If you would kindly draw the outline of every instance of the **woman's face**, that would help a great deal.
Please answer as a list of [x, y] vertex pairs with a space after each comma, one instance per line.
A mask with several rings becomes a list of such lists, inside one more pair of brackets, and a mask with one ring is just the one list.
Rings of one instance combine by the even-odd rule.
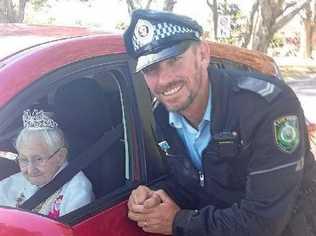
[[57, 147], [52, 151], [53, 148], [49, 149], [49, 147], [45, 140], [42, 136], [37, 134], [33, 134], [28, 137], [25, 141], [21, 142], [17, 148], [19, 153], [18, 162], [22, 173], [28, 181], [34, 185], [42, 186], [50, 182], [54, 176], [66, 160], [67, 150], [63, 147]]

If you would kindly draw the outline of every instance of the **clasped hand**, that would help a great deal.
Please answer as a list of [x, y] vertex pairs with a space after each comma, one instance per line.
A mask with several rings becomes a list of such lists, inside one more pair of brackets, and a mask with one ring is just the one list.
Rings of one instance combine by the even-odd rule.
[[158, 190], [154, 191], [145, 186], [139, 186], [137, 189], [133, 190], [129, 198], [128, 203], [128, 217], [132, 220], [137, 222], [138, 226], [142, 228], [146, 232], [163, 234], [168, 235], [172, 235], [172, 225], [176, 214], [180, 209], [176, 203], [168, 196], [166, 192], [162, 190]]

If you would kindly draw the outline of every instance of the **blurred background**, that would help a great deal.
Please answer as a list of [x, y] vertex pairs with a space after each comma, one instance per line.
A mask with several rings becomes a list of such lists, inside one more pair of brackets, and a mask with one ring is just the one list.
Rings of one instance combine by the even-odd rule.
[[206, 38], [212, 40], [235, 45], [265, 52], [274, 57], [299, 57], [307, 59], [316, 58], [316, 0], [250, 0], [246, 1], [228, 0], [0, 0], [0, 23], [15, 23], [60, 25], [93, 27], [105, 31], [124, 30], [128, 24], [131, 11], [137, 8], [146, 8], [170, 11], [190, 16], [198, 21], [204, 28]]
[[[203, 27], [205, 31], [204, 37], [209, 40], [225, 43], [263, 52], [274, 58], [280, 68], [285, 80], [294, 89], [302, 103], [307, 117], [314, 123], [316, 123], [316, 68], [316, 0], [238, 0], [105, 0], [0, 0], [0, 24], [5, 25], [9, 23], [19, 24], [76, 26], [92, 28], [97, 30], [109, 32], [122, 31], [128, 26], [131, 12], [135, 9], [140, 8], [164, 10], [187, 15], [197, 20]], [[13, 40], [2, 41], [3, 38], [11, 39], [9, 33], [5, 31], [3, 26], [0, 30], [0, 49], [5, 48], [7, 43], [14, 43]]]

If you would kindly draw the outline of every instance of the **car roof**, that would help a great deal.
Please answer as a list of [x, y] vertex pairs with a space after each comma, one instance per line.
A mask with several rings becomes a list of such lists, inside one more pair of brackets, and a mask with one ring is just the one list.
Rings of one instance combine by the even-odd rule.
[[[117, 34], [102, 33], [85, 28], [79, 27], [43, 26], [30, 26], [18, 24], [0, 24], [0, 41], [1, 45], [6, 45], [7, 50], [0, 53], [0, 107], [7, 103], [12, 97], [45, 74], [65, 65], [73, 63], [88, 58], [92, 58], [105, 55], [121, 54], [125, 52], [125, 48], [123, 43], [122, 36]], [[14, 38], [19, 43], [13, 44], [12, 41]], [[1, 40], [7, 40], [6, 44], [2, 44]]]
[[91, 35], [100, 33], [100, 31], [88, 28], [83, 27], [61, 26], [35, 25], [17, 24], [0, 24], [0, 45], [6, 45], [0, 48], [0, 60], [8, 56], [26, 48], [39, 44], [59, 39], [87, 35]]

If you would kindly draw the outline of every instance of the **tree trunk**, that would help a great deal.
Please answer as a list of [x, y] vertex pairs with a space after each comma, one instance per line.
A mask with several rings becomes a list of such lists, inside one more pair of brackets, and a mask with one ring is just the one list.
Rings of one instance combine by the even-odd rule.
[[256, 24], [256, 22], [254, 22], [255, 16], [258, 11], [259, 4], [259, 0], [256, 0], [252, 7], [252, 9], [250, 15], [249, 23], [247, 31], [244, 36], [244, 41], [243, 41], [241, 46], [243, 47], [247, 47], [249, 44], [251, 40], [253, 30]]
[[211, 10], [212, 12], [213, 23], [213, 27], [214, 31], [213, 32], [215, 42], [218, 38], [217, 32], [218, 28], [218, 7], [217, 0], [212, 0], [212, 2], [211, 4], [209, 0], [207, 0], [207, 4]]
[[304, 57], [306, 58], [310, 58], [312, 53], [312, 23], [310, 19], [306, 19], [305, 21], [304, 19], [305, 36], [305, 42], [302, 43], [306, 44], [304, 46]]
[[312, 40], [312, 25], [313, 13], [311, 4], [305, 8], [305, 17], [303, 17], [304, 27], [304, 31], [305, 33], [302, 38], [303, 38], [301, 46], [302, 53], [306, 59], [311, 57], [312, 49], [312, 44], [311, 46]]
[[172, 12], [174, 8], [174, 7], [177, 2], [176, 0], [165, 0], [163, 8], [164, 11], [168, 11]]
[[[133, 11], [137, 9], [150, 9], [151, 3], [152, 5], [153, 0], [148, 0], [144, 1], [140, 0], [126, 0], [127, 8], [128, 6], [128, 12], [130, 16], [132, 12]], [[164, 6], [170, 8], [172, 12], [175, 3], [177, 2], [174, 0], [165, 0]]]
[[128, 6], [128, 12], [130, 16], [132, 12], [132, 11], [136, 9], [136, 7], [133, 0], [126, 0], [127, 8]]
[[303, 9], [309, 4], [311, 0], [306, 0], [299, 3], [296, 2], [295, 5], [293, 2], [285, 6], [281, 5], [285, 3], [284, 1], [278, 0], [279, 1], [271, 0], [259, 0], [259, 5], [258, 10], [257, 19], [255, 19], [258, 23], [255, 27], [252, 33], [252, 40], [250, 43], [252, 49], [264, 52], [266, 52], [268, 48], [269, 44], [275, 33], [291, 20], [296, 14]]
[[12, 0], [0, 0], [0, 23], [22, 23], [24, 19], [26, 3], [29, 1], [27, 0], [19, 0], [19, 4], [17, 8], [13, 3]]
[[7, 14], [5, 6], [4, 1], [0, 1], [0, 23], [5, 23], [6, 21], [6, 14]]
[[26, 3], [29, 1], [27, 0], [19, 0], [19, 5], [17, 17], [17, 21], [19, 22], [23, 22], [24, 20], [25, 15], [25, 11]]

